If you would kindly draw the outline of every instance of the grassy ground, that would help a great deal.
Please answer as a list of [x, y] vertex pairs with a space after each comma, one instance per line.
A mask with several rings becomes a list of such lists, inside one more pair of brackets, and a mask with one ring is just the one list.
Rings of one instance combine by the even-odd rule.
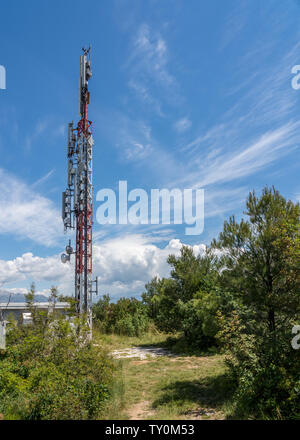
[[[230, 390], [225, 375], [226, 369], [223, 356], [216, 354], [195, 356], [181, 354], [173, 357], [164, 356], [142, 360], [135, 358], [121, 360], [122, 365], [124, 389], [124, 402], [123, 409], [117, 414], [117, 418], [122, 419], [176, 420], [185, 419], [225, 419], [230, 405]], [[166, 346], [167, 335], [162, 334], [149, 334], [139, 338], [132, 338], [113, 335], [97, 335], [95, 343], [105, 347], [112, 351], [126, 348], [151, 345], [160, 346]]]

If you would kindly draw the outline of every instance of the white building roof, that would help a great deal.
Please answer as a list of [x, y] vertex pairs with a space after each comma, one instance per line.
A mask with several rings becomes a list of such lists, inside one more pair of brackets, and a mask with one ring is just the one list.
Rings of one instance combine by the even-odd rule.
[[[23, 302], [17, 302], [15, 303], [11, 302], [8, 304], [4, 302], [5, 303], [0, 303], [0, 309], [5, 310], [23, 310], [28, 308], [28, 307], [27, 303]], [[54, 304], [47, 302], [36, 302], [32, 305], [38, 309], [45, 309], [52, 308]], [[54, 305], [56, 309], [63, 309], [70, 308], [70, 304], [67, 302], [58, 302]]]

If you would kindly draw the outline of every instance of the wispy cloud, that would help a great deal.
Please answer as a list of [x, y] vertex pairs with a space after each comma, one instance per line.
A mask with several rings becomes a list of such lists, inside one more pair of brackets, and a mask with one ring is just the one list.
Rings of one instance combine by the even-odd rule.
[[134, 70], [142, 76], [146, 74], [165, 86], [175, 85], [175, 79], [169, 72], [167, 68], [168, 54], [166, 41], [161, 36], [158, 32], [151, 31], [150, 26], [146, 24], [142, 24], [139, 28], [135, 38], [133, 51], [130, 62]]
[[[201, 131], [181, 147], [180, 152], [186, 156], [189, 164], [187, 175], [182, 181], [204, 186], [231, 183], [240, 178], [247, 178], [267, 169], [277, 161], [294, 152], [298, 147], [300, 138], [299, 133], [300, 126], [295, 117], [299, 96], [291, 87], [291, 68], [297, 60], [300, 44], [296, 43], [277, 59], [269, 63], [264, 62], [264, 45], [260, 46], [261, 52], [253, 51], [246, 52], [239, 60], [239, 67], [235, 90], [230, 91], [237, 96], [236, 102], [228, 111], [224, 112], [217, 122], [206, 130], [202, 127]], [[270, 47], [266, 49], [269, 57]]]
[[62, 234], [62, 224], [59, 211], [51, 200], [34, 191], [31, 187], [13, 175], [8, 173], [0, 168], [0, 234], [11, 234], [20, 239], [28, 238], [37, 243], [47, 246], [55, 245]]
[[222, 50], [226, 47], [236, 38], [240, 35], [246, 23], [247, 5], [247, 1], [240, 0], [237, 5], [233, 7], [228, 15], [224, 21], [224, 26], [223, 31], [221, 34], [221, 40], [220, 49]]
[[[300, 123], [288, 123], [275, 130], [266, 132], [255, 140], [251, 142], [244, 148], [236, 148], [231, 151], [226, 144], [225, 153], [222, 149], [214, 150], [212, 156], [204, 158], [202, 153], [197, 152], [197, 159], [193, 151], [193, 159], [194, 163], [197, 167], [197, 171], [189, 175], [185, 180], [194, 181], [194, 186], [205, 186], [218, 183], [228, 182], [232, 182], [238, 178], [250, 176], [270, 165], [280, 158], [292, 152], [298, 147]], [[196, 145], [201, 145], [201, 141], [198, 138]], [[210, 140], [208, 135], [206, 140]]]
[[125, 115], [118, 113], [116, 116], [117, 130], [110, 131], [110, 136], [114, 141], [116, 146], [120, 151], [122, 158], [131, 161], [138, 161], [147, 158], [153, 149], [153, 141], [151, 135], [151, 127], [141, 120], [135, 122]]
[[174, 126], [175, 130], [179, 133], [182, 133], [186, 131], [191, 127], [192, 123], [188, 117], [184, 117], [175, 122]]
[[164, 117], [165, 115], [163, 112], [161, 108], [162, 106], [159, 100], [153, 97], [147, 87], [139, 82], [138, 81], [130, 80], [128, 84], [129, 86], [135, 93], [143, 103], [150, 106], [159, 116]]
[[53, 175], [54, 171], [54, 169], [51, 170], [31, 185], [32, 188], [35, 188], [40, 185], [44, 183]]
[[182, 100], [179, 91], [179, 85], [174, 75], [170, 72], [169, 63], [169, 53], [167, 43], [159, 31], [155, 30], [144, 22], [139, 28], [133, 39], [130, 55], [126, 66], [129, 70], [130, 79], [128, 84], [135, 92], [143, 102], [152, 107], [157, 114], [164, 116], [162, 108], [162, 95], [165, 102], [175, 104]]
[[47, 115], [36, 123], [31, 133], [26, 135], [25, 138], [24, 148], [25, 152], [29, 152], [36, 142], [41, 140], [40, 139], [47, 134], [48, 137], [56, 138], [65, 136], [66, 130], [66, 125], [59, 122], [56, 116], [51, 115]]
[[32, 133], [31, 134], [26, 136], [25, 141], [25, 151], [30, 151], [31, 148], [34, 142], [45, 132], [49, 125], [49, 121], [48, 120], [44, 120], [42, 121], [38, 121]]

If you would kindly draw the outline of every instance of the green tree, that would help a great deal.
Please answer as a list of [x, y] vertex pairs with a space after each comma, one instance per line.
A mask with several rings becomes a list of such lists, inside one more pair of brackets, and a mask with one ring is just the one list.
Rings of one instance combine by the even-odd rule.
[[[258, 199], [254, 191], [250, 193], [246, 203], [247, 209], [244, 213], [249, 217], [248, 221], [243, 220], [239, 223], [232, 217], [224, 223], [224, 231], [219, 235], [219, 241], [213, 240], [212, 247], [220, 249], [224, 252], [223, 262], [226, 269], [224, 273], [224, 279], [229, 281], [229, 286], [238, 291], [245, 305], [250, 305], [258, 318], [267, 322], [270, 333], [275, 335], [276, 325], [281, 325], [283, 316], [292, 319], [298, 316], [300, 310], [299, 291], [299, 249], [297, 254], [295, 250], [298, 242], [299, 247], [299, 218], [300, 210], [299, 205], [285, 199], [273, 188], [264, 188], [262, 196]], [[293, 276], [285, 276], [293, 267]], [[290, 225], [284, 230], [283, 225]]]
[[141, 295], [142, 297], [143, 303], [147, 306], [148, 314], [151, 319], [155, 319], [157, 317], [159, 309], [159, 303], [163, 281], [156, 276], [150, 281], [150, 282], [145, 285], [145, 292]]
[[218, 257], [208, 249], [200, 255], [195, 255], [191, 247], [183, 246], [179, 256], [172, 255], [168, 256], [168, 262], [171, 267], [171, 277], [162, 279], [154, 278], [146, 286], [146, 291], [142, 296], [144, 303], [148, 306], [149, 314], [154, 320], [159, 329], [167, 332], [182, 331], [187, 344], [196, 348], [205, 348], [215, 343], [215, 335], [219, 329], [217, 315], [217, 311], [230, 301], [227, 292], [221, 292], [219, 288]]
[[206, 289], [210, 287], [212, 283], [212, 279], [215, 274], [213, 263], [214, 263], [214, 257], [211, 253], [206, 252], [201, 255], [195, 256], [192, 248], [188, 246], [183, 246], [181, 249], [180, 256], [170, 255], [168, 258], [168, 263], [171, 267], [171, 278], [176, 282], [177, 288], [176, 290], [179, 297], [184, 303], [192, 299], [196, 292], [202, 288]]
[[290, 346], [292, 325], [300, 318], [299, 265], [299, 204], [288, 201], [273, 188], [264, 188], [261, 197], [257, 197], [254, 191], [248, 195], [245, 214], [249, 219], [238, 222], [232, 217], [224, 223], [224, 228], [218, 239], [213, 241], [212, 247], [221, 251], [222, 273], [222, 285], [234, 292], [239, 299], [239, 306], [231, 317], [221, 316], [222, 330], [219, 335], [220, 339], [231, 353], [229, 364], [238, 386], [236, 396], [240, 407], [255, 408], [261, 413], [295, 415], [296, 408], [300, 406], [300, 395], [298, 390], [300, 382], [299, 369], [299, 353]]

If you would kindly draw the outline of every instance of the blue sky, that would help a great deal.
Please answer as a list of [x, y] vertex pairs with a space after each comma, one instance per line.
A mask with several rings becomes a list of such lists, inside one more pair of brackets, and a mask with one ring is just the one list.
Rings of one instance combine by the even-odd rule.
[[68, 122], [78, 120], [78, 85], [79, 57], [82, 46], [92, 45], [93, 78], [90, 82], [91, 100], [89, 115], [94, 124], [94, 195], [102, 188], [116, 189], [119, 180], [128, 180], [128, 188], [205, 188], [205, 227], [202, 235], [185, 236], [185, 225], [151, 226], [94, 225], [94, 273], [101, 278], [101, 293], [109, 293], [115, 297], [141, 294], [144, 284], [154, 275], [166, 275], [168, 270], [165, 260], [169, 253], [178, 253], [183, 243], [191, 245], [197, 253], [220, 231], [225, 218], [234, 213], [238, 218], [242, 215], [245, 199], [250, 189], [260, 191], [264, 185], [274, 185], [285, 196], [295, 201], [300, 199], [299, 167], [300, 115], [300, 91], [291, 87], [291, 68], [300, 62], [300, 2], [295, 0], [242, 0], [188, 0], [92, 0], [85, 4], [76, 0], [20, 1], [13, 0], [1, 5], [0, 28], [0, 64], [6, 68], [7, 89], [0, 92], [0, 292], [23, 292], [34, 279], [39, 291], [47, 292], [51, 285], [58, 285], [62, 292], [71, 294], [73, 269], [70, 265], [62, 266], [59, 256], [67, 241], [60, 216], [61, 194], [66, 185], [66, 130]]

